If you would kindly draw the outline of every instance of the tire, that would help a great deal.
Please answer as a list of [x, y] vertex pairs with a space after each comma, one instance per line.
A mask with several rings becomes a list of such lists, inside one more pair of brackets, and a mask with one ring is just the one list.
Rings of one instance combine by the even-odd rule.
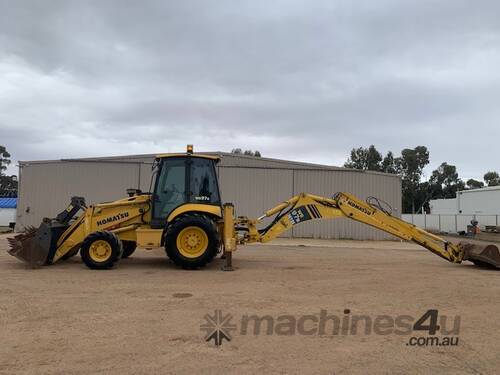
[[105, 231], [101, 231], [92, 233], [86, 237], [81, 247], [80, 252], [81, 257], [84, 263], [91, 269], [109, 269], [121, 258], [123, 251], [123, 246], [121, 240], [113, 233]]
[[216, 256], [219, 246], [219, 236], [217, 231], [215, 222], [210, 218], [204, 215], [195, 213], [189, 213], [181, 216], [168, 225], [165, 232], [165, 249], [168, 256], [176, 265], [186, 269], [194, 269], [203, 267], [211, 261]]
[[135, 252], [137, 245], [137, 243], [133, 241], [122, 241], [123, 246], [123, 250], [122, 259], [128, 258], [129, 257]]

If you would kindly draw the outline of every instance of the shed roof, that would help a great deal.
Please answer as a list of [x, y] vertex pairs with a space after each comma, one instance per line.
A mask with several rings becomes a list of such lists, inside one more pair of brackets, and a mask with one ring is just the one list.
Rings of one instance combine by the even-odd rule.
[[[312, 170], [332, 170], [359, 173], [374, 174], [400, 179], [399, 175], [375, 171], [353, 169], [341, 167], [304, 162], [253, 156], [216, 151], [217, 152], [201, 152], [198, 154], [210, 155], [221, 159], [221, 167], [228, 167], [234, 166], [241, 167], [255, 167], [255, 166], [267, 168], [303, 169]], [[97, 157], [91, 157], [51, 160], [23, 161], [19, 161], [20, 167], [32, 164], [59, 163], [60, 162], [100, 162], [123, 163], [151, 163], [158, 154], [137, 154], [135, 155], [128, 155]]]
[[17, 198], [12, 198], [0, 197], [0, 208], [16, 208], [17, 206]]

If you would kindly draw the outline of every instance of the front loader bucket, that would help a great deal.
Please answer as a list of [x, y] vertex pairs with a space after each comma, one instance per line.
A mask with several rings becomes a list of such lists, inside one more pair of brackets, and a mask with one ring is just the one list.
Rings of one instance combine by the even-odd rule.
[[49, 249], [45, 249], [41, 246], [37, 235], [40, 228], [28, 227], [23, 233], [19, 234], [12, 238], [7, 238], [10, 246], [8, 253], [34, 268], [45, 264], [47, 259]]
[[27, 228], [24, 232], [19, 234], [12, 238], [7, 239], [11, 248], [7, 252], [34, 268], [46, 264], [51, 263], [55, 251], [56, 243], [66, 226], [54, 225], [49, 221], [44, 221], [38, 229], [31, 227]]
[[497, 246], [492, 244], [486, 246], [478, 245], [467, 243], [459, 243], [464, 250], [464, 255], [463, 260], [467, 260], [473, 262], [475, 265], [486, 268], [495, 268], [500, 269], [500, 252]]

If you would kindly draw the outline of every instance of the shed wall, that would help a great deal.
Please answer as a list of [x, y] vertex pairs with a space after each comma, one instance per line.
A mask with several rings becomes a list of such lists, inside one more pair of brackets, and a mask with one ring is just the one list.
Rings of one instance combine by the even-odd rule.
[[43, 217], [53, 217], [67, 207], [72, 196], [84, 196], [88, 204], [101, 202], [112, 201], [124, 196], [127, 188], [139, 186], [139, 164], [133, 163], [107, 162], [66, 162], [24, 165], [20, 173], [20, 184], [16, 223], [16, 229], [21, 229], [27, 226], [38, 226]]

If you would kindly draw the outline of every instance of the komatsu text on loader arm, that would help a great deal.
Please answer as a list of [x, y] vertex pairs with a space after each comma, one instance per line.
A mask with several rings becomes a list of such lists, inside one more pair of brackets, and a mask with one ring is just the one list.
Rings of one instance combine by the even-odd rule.
[[[167, 255], [174, 263], [183, 268], [201, 268], [212, 260], [222, 249], [226, 259], [225, 270], [232, 270], [232, 252], [245, 243], [270, 241], [301, 222], [318, 219], [347, 218], [372, 226], [402, 239], [414, 242], [452, 263], [470, 261], [479, 266], [500, 269], [500, 252], [494, 244], [483, 247], [466, 243], [454, 244], [394, 216], [375, 198], [361, 200], [348, 193], [338, 193], [329, 198], [303, 193], [295, 196], [267, 211], [260, 218], [235, 217], [233, 204], [221, 202], [215, 165], [220, 159], [212, 155], [193, 154], [191, 145], [186, 154], [168, 154], [158, 155], [154, 164], [155, 183], [153, 192], [145, 193], [135, 189], [128, 189], [129, 197], [112, 202], [87, 206], [81, 197], [72, 198], [70, 205], [55, 218], [45, 218], [38, 228], [27, 228], [25, 232], [9, 239], [10, 245], [9, 253], [34, 267], [70, 258], [79, 252], [84, 263], [91, 269], [109, 269], [122, 258], [130, 256], [137, 246], [148, 249], [164, 247]], [[262, 225], [265, 218], [271, 223]]]

